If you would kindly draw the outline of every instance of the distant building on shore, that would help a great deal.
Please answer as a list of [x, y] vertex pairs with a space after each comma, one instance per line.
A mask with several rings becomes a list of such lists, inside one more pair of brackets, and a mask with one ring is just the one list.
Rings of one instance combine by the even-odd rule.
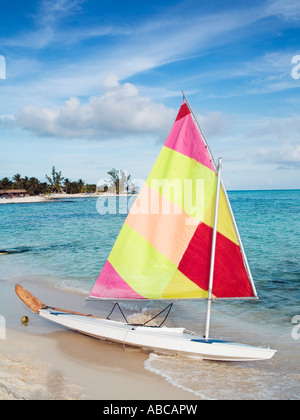
[[28, 196], [28, 192], [24, 189], [8, 189], [4, 190], [0, 190], [0, 198], [11, 198], [24, 197]]

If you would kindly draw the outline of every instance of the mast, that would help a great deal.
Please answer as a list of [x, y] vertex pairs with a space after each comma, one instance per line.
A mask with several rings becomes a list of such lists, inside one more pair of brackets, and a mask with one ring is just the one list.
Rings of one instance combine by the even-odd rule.
[[213, 232], [212, 241], [211, 258], [210, 265], [209, 284], [208, 293], [208, 299], [207, 312], [205, 332], [205, 339], [208, 340], [209, 338], [209, 333], [210, 319], [212, 299], [213, 280], [214, 272], [215, 255], [216, 243], [217, 230], [218, 216], [219, 202], [220, 190], [221, 178], [222, 158], [219, 158], [218, 172], [217, 177], [217, 183], [215, 203], [214, 220]]

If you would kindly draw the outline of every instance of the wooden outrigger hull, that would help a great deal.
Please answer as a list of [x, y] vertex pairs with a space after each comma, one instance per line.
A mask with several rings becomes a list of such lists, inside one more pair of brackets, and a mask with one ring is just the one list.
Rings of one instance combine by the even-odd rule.
[[147, 350], [168, 354], [178, 354], [188, 356], [196, 356], [201, 359], [221, 361], [243, 361], [266, 360], [272, 358], [276, 351], [268, 348], [258, 347], [212, 339], [206, 340], [199, 336], [190, 334], [185, 332], [184, 328], [153, 327], [149, 326], [139, 326], [84, 314], [79, 313], [58, 308], [50, 308], [45, 305], [20, 285], [16, 285], [16, 293], [25, 304], [35, 313], [46, 319], [75, 331], [100, 339], [116, 342], [131, 346], [143, 348]]

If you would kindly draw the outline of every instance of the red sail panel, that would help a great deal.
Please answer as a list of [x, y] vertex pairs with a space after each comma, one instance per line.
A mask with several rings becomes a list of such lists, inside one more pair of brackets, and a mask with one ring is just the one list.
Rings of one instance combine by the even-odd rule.
[[[213, 287], [213, 295], [218, 298], [254, 297], [253, 291], [247, 274], [241, 252], [240, 247], [221, 234], [217, 232], [214, 274]], [[182, 273], [202, 289], [208, 290], [212, 241], [212, 237], [213, 229], [202, 222], [198, 227], [178, 267]]]

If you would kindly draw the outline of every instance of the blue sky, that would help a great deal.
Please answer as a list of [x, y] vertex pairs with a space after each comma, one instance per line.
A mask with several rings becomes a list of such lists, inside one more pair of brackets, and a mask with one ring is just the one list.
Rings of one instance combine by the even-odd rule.
[[[171, 127], [182, 100], [181, 90], [185, 91], [196, 114], [216, 158], [223, 156], [223, 176], [227, 189], [255, 189], [300, 188], [300, 67], [300, 8], [298, 0], [233, 1], [206, 0], [160, 1], [145, 2], [135, 1], [63, 0], [12, 0], [1, 5], [0, 32], [0, 178], [17, 174], [34, 176], [43, 181], [53, 165], [72, 181], [81, 178], [90, 184], [106, 177], [106, 172], [113, 167], [126, 170], [135, 178], [145, 179], [151, 169]], [[5, 58], [6, 79], [2, 77]]]

